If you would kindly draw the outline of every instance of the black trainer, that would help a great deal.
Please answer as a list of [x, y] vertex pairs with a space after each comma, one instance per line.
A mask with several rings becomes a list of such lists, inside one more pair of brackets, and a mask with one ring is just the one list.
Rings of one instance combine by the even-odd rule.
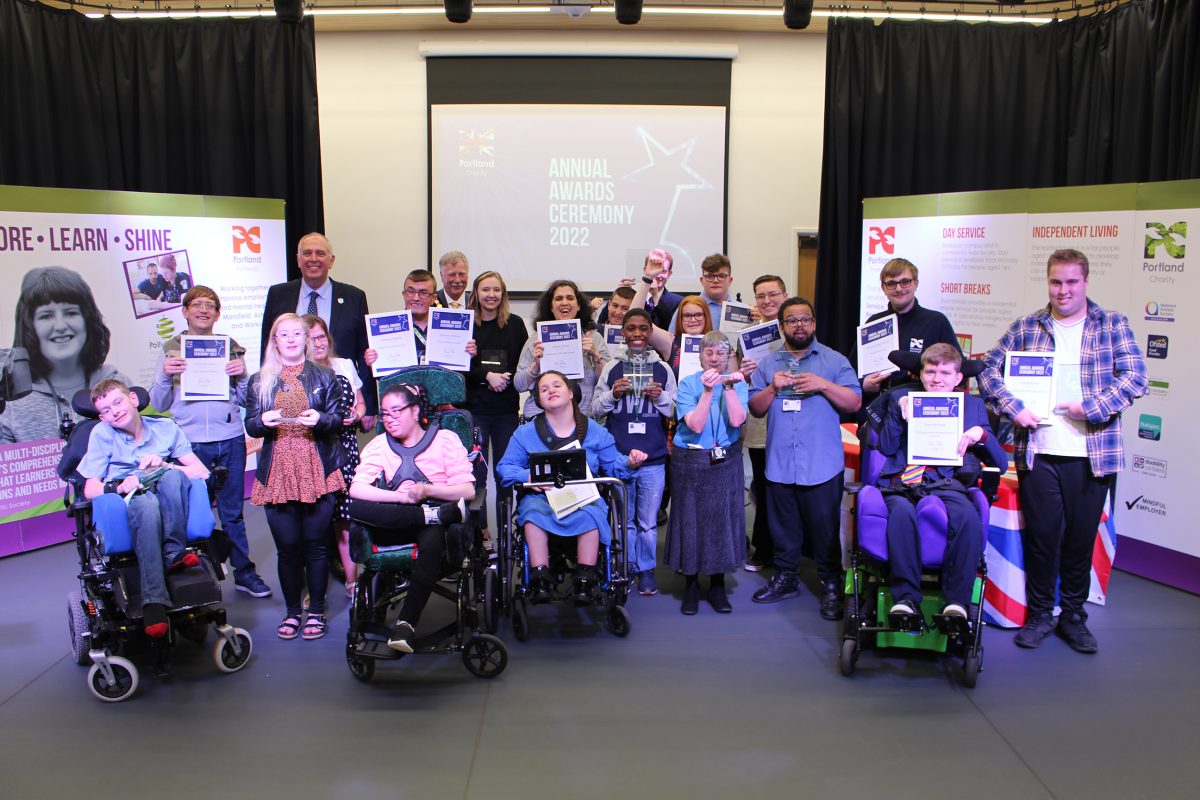
[[725, 587], [720, 585], [710, 586], [707, 595], [707, 601], [716, 612], [721, 613], [731, 613], [733, 609], [727, 597]]
[[699, 598], [699, 585], [695, 581], [686, 585], [684, 592], [680, 610], [682, 614], [691, 616], [698, 614]]
[[752, 597], [753, 602], [762, 604], [773, 603], [798, 596], [800, 592], [799, 580], [794, 572], [780, 570], [770, 580], [768, 585], [757, 590]]
[[1047, 636], [1054, 631], [1054, 622], [1050, 612], [1040, 612], [1027, 617], [1026, 623], [1018, 632], [1014, 639], [1015, 644], [1020, 647], [1030, 649], [1037, 648]]
[[1098, 650], [1098, 643], [1095, 637], [1086, 626], [1086, 618], [1078, 612], [1065, 612], [1060, 615], [1056, 628], [1057, 635], [1066, 641], [1073, 650], [1086, 654], [1095, 654]]
[[552, 598], [552, 584], [550, 572], [548, 566], [539, 566], [532, 570], [530, 585], [530, 602], [535, 604], [548, 603]]
[[573, 582], [573, 593], [575, 606], [584, 607], [593, 604], [596, 585], [596, 572], [594, 567], [581, 565], [576, 567]]
[[841, 581], [836, 580], [824, 582], [820, 610], [820, 615], [823, 619], [833, 621], [840, 620], [843, 615], [843, 598]]

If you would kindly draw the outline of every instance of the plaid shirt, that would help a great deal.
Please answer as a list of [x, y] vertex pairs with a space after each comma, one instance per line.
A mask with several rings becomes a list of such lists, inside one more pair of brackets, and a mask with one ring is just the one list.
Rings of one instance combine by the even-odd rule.
[[[1145, 363], [1127, 318], [1119, 313], [1104, 309], [1089, 299], [1081, 345], [1081, 379], [1084, 398], [1082, 404], [1086, 419], [1086, 447], [1093, 475], [1100, 477], [1121, 471], [1125, 467], [1121, 414], [1137, 398], [1147, 394], [1148, 381]], [[1009, 391], [1003, 381], [1005, 354], [1010, 351], [1032, 351], [1051, 352], [1055, 350], [1051, 314], [1048, 307], [1015, 320], [985, 357], [985, 367], [979, 377], [981, 391], [987, 402], [1012, 419], [1024, 409], [1024, 403]], [[1015, 461], [1019, 471], [1032, 468], [1033, 449], [1029, 447], [1029, 429], [1016, 428], [1015, 433]]]

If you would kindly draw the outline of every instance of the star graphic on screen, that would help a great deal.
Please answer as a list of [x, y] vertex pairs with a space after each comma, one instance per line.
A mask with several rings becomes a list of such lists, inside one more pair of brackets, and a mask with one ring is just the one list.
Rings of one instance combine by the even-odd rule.
[[635, 131], [646, 151], [647, 163], [624, 176], [624, 180], [636, 180], [646, 172], [660, 168], [674, 167], [682, 174], [674, 185], [669, 206], [663, 218], [663, 225], [660, 235], [661, 243], [677, 249], [678, 254], [687, 254], [680, 243], [672, 241], [669, 232], [672, 225], [682, 192], [692, 190], [711, 189], [714, 185], [690, 167], [689, 162], [696, 145], [696, 138], [691, 138], [669, 148], [660, 142], [645, 128], [638, 126]]

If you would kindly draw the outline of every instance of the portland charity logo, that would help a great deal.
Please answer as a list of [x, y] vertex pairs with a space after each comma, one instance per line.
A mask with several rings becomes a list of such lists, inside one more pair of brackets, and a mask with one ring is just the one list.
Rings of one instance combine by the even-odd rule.
[[465, 168], [495, 167], [495, 133], [494, 129], [477, 130], [473, 129], [458, 129], [458, 166]]
[[895, 227], [891, 226], [884, 228], [876, 226], [869, 226], [868, 249], [870, 255], [876, 255], [878, 250], [887, 255], [893, 255], [895, 248]]
[[1147, 339], [1147, 357], [1155, 359], [1166, 359], [1168, 354], [1169, 342], [1169, 338], [1165, 335], [1149, 335]]
[[1146, 259], [1156, 258], [1160, 249], [1164, 251], [1167, 257], [1174, 259], [1182, 259], [1185, 255], [1185, 241], [1187, 233], [1187, 221], [1181, 221], [1168, 225], [1157, 222], [1146, 222], [1145, 249], [1144, 255]]
[[247, 227], [240, 225], [232, 225], [232, 245], [234, 254], [243, 254], [243, 247], [248, 253], [261, 254], [261, 231], [260, 226]]
[[1138, 438], [1154, 441], [1160, 441], [1162, 433], [1162, 418], [1158, 416], [1147, 414], [1141, 414], [1139, 417], [1138, 430]]

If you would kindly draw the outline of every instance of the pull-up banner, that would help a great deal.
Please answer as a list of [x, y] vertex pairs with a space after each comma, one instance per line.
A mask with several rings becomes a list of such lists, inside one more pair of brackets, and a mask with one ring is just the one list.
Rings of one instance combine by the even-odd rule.
[[74, 393], [110, 376], [149, 388], [162, 344], [185, 329], [180, 300], [197, 283], [214, 289], [222, 301], [216, 333], [230, 335], [246, 348], [247, 369], [257, 370], [262, 312], [268, 287], [286, 278], [284, 202], [277, 200], [171, 195], [0, 186], [0, 399], [5, 404], [0, 416], [0, 557], [69, 539], [74, 524], [63, 513], [64, 486], [55, 473], [62, 445], [57, 431]]
[[1200, 509], [1200, 496], [1185, 486], [1196, 435], [1184, 406], [1200, 393], [1200, 374], [1189, 368], [1189, 344], [1200, 339], [1200, 302], [1194, 300], [1200, 287], [1200, 248], [1188, 264], [1188, 232], [1200, 232], [1200, 181], [1187, 181], [880, 198], [864, 200], [861, 307], [863, 317], [886, 307], [878, 272], [889, 259], [902, 256], [919, 266], [918, 301], [945, 313], [959, 334], [969, 336], [975, 353], [987, 352], [1014, 319], [1047, 305], [1046, 260], [1055, 249], [1072, 248], [1085, 253], [1090, 263], [1088, 297], [1103, 306], [1125, 314], [1138, 338], [1151, 381], [1150, 392], [1123, 414], [1127, 468], [1118, 478], [1113, 522], [1121, 538], [1117, 567], [1200, 593], [1200, 538], [1194, 522]]

